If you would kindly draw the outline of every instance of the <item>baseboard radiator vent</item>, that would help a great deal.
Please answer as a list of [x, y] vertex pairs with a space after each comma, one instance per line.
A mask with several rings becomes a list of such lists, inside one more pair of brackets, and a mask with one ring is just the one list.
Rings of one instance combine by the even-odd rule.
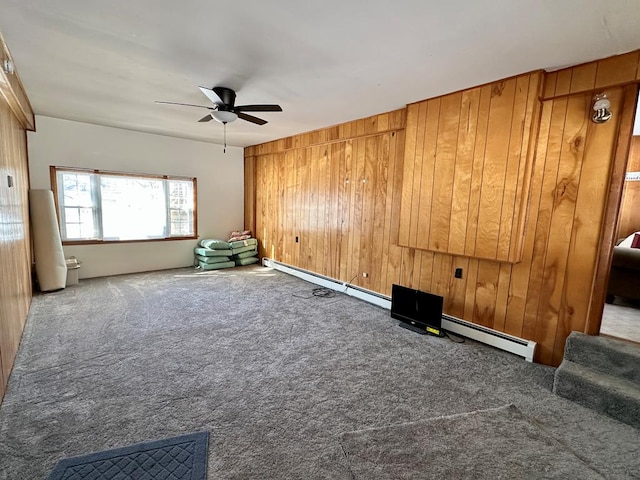
[[[442, 320], [442, 329], [509, 352], [522, 357], [529, 362], [533, 361], [536, 346], [535, 342], [510, 335], [448, 315], [443, 313]], [[387, 296], [303, 269], [289, 265], [264, 257], [262, 261], [262, 265], [297, 277], [308, 282], [346, 294], [360, 299], [389, 310], [391, 309], [391, 299]]]

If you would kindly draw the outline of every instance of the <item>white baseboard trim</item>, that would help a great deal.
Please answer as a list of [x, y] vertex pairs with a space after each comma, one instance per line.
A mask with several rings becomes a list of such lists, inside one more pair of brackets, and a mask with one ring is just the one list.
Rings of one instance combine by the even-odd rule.
[[[442, 329], [509, 352], [522, 357], [529, 362], [533, 361], [536, 346], [535, 342], [510, 335], [445, 314], [442, 315]], [[264, 257], [262, 261], [263, 266], [275, 269], [302, 279], [308, 282], [352, 296], [389, 310], [391, 306], [391, 298], [372, 291], [358, 287], [306, 270], [295, 267]]]

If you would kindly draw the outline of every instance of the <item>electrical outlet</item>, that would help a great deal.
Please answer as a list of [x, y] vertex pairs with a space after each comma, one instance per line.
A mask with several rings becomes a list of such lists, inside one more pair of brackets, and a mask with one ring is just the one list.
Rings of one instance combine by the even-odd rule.
[[299, 237], [297, 236], [295, 236], [295, 243], [299, 243]]
[[455, 278], [462, 278], [463, 270], [462, 268], [456, 268], [455, 271], [455, 275], [454, 273]]
[[363, 272], [362, 275], [363, 278], [366, 278], [370, 275], [366, 272]]

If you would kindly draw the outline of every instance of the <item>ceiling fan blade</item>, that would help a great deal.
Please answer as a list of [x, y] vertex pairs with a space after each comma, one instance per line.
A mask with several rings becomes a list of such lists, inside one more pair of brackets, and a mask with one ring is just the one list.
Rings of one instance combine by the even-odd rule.
[[241, 112], [236, 112], [239, 118], [250, 122], [259, 125], [263, 125], [269, 122], [266, 122], [268, 121], [249, 115], [245, 114]]
[[210, 122], [208, 121], [212, 120], [212, 116], [209, 114], [207, 114], [207, 115], [199, 120], [197, 121], [200, 122]]
[[173, 102], [157, 101], [155, 101], [155, 103], [162, 104], [174, 105], [185, 106], [204, 108], [211, 110], [214, 110], [212, 109], [214, 108], [200, 105], [189, 104]]
[[282, 108], [278, 105], [272, 104], [266, 104], [262, 105], [245, 105], [233, 107], [236, 112], [281, 112]]
[[218, 104], [223, 104], [224, 102], [216, 92], [210, 89], [205, 87], [199, 86], [198, 88], [200, 89], [203, 94], [208, 97], [210, 101], [217, 105]]

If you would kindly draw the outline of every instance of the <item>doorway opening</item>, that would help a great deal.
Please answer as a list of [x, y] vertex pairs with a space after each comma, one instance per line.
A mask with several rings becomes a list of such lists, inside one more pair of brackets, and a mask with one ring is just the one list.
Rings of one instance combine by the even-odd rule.
[[617, 227], [612, 254], [606, 298], [600, 326], [600, 334], [635, 342], [640, 344], [640, 102], [637, 101], [635, 118], [629, 151], [621, 201], [617, 221]]

